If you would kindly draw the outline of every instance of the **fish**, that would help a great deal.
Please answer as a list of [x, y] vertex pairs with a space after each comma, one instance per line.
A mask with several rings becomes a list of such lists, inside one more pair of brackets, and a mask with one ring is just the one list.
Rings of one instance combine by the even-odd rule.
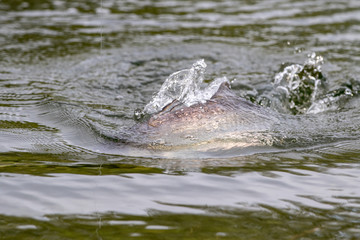
[[177, 100], [173, 101], [167, 105], [160, 111], [152, 115], [147, 119], [131, 127], [129, 136], [131, 136], [133, 144], [155, 151], [171, 151], [180, 150], [203, 151], [228, 150], [234, 148], [242, 148], [252, 146], [268, 146], [273, 144], [273, 137], [271, 134], [276, 125], [281, 123], [280, 118], [273, 112], [236, 95], [231, 89], [229, 82], [223, 82], [219, 87], [215, 94], [208, 100], [188, 106]]

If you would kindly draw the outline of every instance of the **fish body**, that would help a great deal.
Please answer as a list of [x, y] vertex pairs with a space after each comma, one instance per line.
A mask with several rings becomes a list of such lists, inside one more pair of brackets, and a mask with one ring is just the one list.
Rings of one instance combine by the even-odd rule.
[[244, 147], [258, 145], [271, 145], [272, 140], [270, 133], [273, 127], [279, 120], [275, 114], [236, 95], [232, 92], [228, 83], [222, 83], [215, 95], [203, 103], [197, 103], [188, 107], [176, 100], [164, 107], [160, 112], [153, 115], [146, 121], [139, 123], [132, 127], [133, 134], [137, 139], [138, 144], [145, 145], [150, 149], [159, 150], [190, 149], [204, 151], [211, 149], [228, 149], [236, 147]]

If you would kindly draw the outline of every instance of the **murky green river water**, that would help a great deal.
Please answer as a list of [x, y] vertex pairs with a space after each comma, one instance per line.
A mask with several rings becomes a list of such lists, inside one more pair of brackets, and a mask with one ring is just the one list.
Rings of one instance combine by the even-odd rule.
[[[200, 1], [80, 0], [0, 0], [0, 239], [360, 239], [360, 114], [358, 93], [360, 84], [360, 2], [356, 0], [340, 1], [311, 0], [234, 1]], [[134, 111], [145, 106], [170, 73], [189, 67], [197, 59], [205, 59], [208, 65], [205, 81], [209, 82], [216, 77], [225, 76], [231, 81], [233, 92], [283, 115], [285, 120], [279, 129], [286, 143], [275, 146], [211, 153], [201, 158], [191, 152], [184, 156], [168, 157], [127, 148], [108, 138], [135, 124]], [[315, 99], [307, 105], [302, 103], [296, 110], [273, 97], [274, 80], [288, 64], [303, 64], [313, 52], [324, 59], [321, 72], [326, 80], [326, 90], [319, 98], [317, 111], [306, 111]]]

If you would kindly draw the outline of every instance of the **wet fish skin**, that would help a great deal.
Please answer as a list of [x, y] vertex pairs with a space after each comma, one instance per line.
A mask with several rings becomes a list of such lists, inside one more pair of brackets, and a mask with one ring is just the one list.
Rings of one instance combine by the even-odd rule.
[[145, 122], [139, 123], [132, 127], [133, 134], [138, 144], [146, 146], [153, 149], [174, 149], [183, 148], [206, 149], [206, 145], [215, 148], [240, 147], [258, 145], [265, 145], [271, 143], [271, 137], [270, 133], [273, 125], [279, 121], [275, 113], [252, 103], [238, 96], [232, 92], [228, 83], [223, 83], [215, 95], [209, 100], [204, 103], [198, 103], [188, 107], [185, 106], [176, 100], [164, 107], [162, 111], [153, 115]]

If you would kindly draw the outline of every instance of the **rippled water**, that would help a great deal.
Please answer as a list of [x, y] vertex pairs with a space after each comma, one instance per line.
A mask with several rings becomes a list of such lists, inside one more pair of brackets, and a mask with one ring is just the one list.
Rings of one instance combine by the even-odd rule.
[[[0, 0], [0, 239], [7, 239], [167, 239], [360, 239], [360, 139], [359, 83], [360, 63], [360, 1], [292, 1], [288, 0], [266, 1], [124, 1], [10, 0]], [[183, 156], [169, 157], [143, 149], [129, 148], [111, 139], [136, 123], [133, 111], [144, 108], [170, 74], [188, 67], [198, 59], [205, 59], [208, 66], [204, 82], [225, 76], [231, 81], [232, 89], [236, 94], [279, 114], [285, 119], [274, 133], [284, 141], [272, 146], [208, 153], [200, 157], [190, 152]], [[325, 59], [321, 69], [324, 85], [318, 95], [307, 102], [298, 93], [287, 98], [283, 91], [276, 90], [276, 81], [288, 66], [304, 65], [313, 52]]]

